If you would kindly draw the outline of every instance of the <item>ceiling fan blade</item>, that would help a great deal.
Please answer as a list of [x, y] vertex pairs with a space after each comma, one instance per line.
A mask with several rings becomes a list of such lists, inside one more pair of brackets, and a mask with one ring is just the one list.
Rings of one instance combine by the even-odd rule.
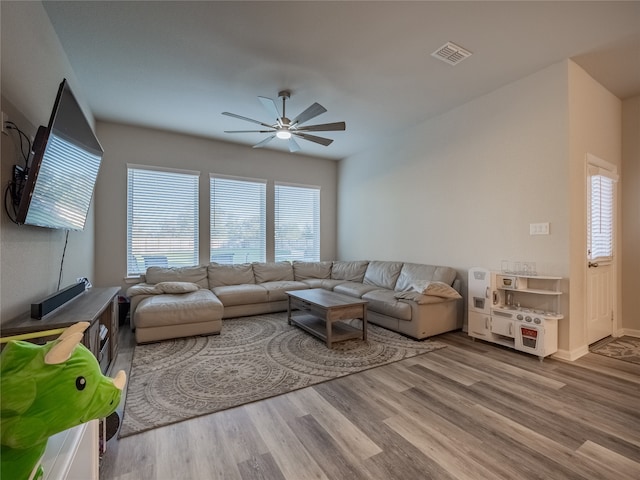
[[264, 107], [269, 113], [272, 118], [277, 121], [280, 119], [280, 114], [277, 108], [276, 104], [274, 100], [266, 97], [258, 96], [258, 98]]
[[332, 139], [325, 138], [298, 132], [292, 133], [297, 136], [306, 140], [326, 146], [330, 145], [333, 141]]
[[238, 130], [236, 131], [224, 131], [224, 133], [272, 133], [276, 130]]
[[254, 145], [253, 144], [253, 148], [260, 148], [264, 146], [268, 143], [274, 138], [275, 138], [275, 135], [272, 135], [270, 136], [258, 143]]
[[324, 107], [316, 102], [309, 107], [301, 113], [297, 117], [296, 116], [290, 124], [295, 125], [301, 124], [327, 111]]
[[288, 142], [289, 144], [289, 149], [291, 153], [301, 150], [301, 148], [298, 143], [297, 143], [293, 137], [290, 137]]
[[335, 122], [333, 123], [322, 124], [305, 126], [297, 128], [297, 131], [338, 131], [346, 129], [346, 122]]
[[266, 127], [273, 128], [271, 125], [246, 117], [232, 113], [228, 112], [222, 112], [222, 114], [228, 116], [239, 119], [247, 121], [261, 125]]

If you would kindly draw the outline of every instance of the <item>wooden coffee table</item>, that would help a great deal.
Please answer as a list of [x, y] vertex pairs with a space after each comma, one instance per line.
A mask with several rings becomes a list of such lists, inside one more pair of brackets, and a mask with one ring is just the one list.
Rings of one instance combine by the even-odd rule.
[[[363, 341], [367, 339], [367, 301], [358, 299], [345, 295], [322, 289], [308, 289], [310, 290], [289, 291], [285, 292], [288, 296], [288, 323], [296, 325], [313, 335], [325, 340], [328, 348], [332, 348], [333, 343], [362, 336]], [[341, 321], [350, 319], [362, 319], [362, 329], [355, 328]]]

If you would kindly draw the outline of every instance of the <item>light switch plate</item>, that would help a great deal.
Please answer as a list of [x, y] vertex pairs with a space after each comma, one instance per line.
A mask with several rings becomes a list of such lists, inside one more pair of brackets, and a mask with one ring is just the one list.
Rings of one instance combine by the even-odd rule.
[[530, 226], [530, 235], [549, 235], [549, 224], [548, 222], [544, 222], [542, 223], [531, 223]]

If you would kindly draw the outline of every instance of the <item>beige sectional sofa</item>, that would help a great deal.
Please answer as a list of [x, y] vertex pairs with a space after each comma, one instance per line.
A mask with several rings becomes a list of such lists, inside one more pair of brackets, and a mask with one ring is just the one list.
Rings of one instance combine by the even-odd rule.
[[388, 261], [339, 261], [305, 262], [296, 261], [232, 265], [212, 264], [205, 266], [176, 268], [148, 267], [144, 282], [130, 287], [127, 293], [131, 300], [131, 321], [138, 343], [151, 342], [169, 338], [220, 333], [222, 319], [278, 312], [287, 310], [287, 291], [314, 288], [321, 288], [367, 300], [367, 315], [370, 322], [418, 339], [424, 338], [460, 328], [462, 302], [459, 294], [460, 284], [454, 269], [447, 267]]

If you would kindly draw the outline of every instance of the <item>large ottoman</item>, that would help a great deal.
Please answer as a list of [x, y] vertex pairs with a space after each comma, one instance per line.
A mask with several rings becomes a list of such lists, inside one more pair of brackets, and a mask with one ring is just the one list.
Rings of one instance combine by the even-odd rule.
[[189, 293], [152, 295], [140, 301], [135, 311], [133, 321], [135, 325], [135, 335], [137, 343], [143, 343], [188, 336], [200, 335], [219, 334], [222, 326], [223, 304], [209, 289], [200, 289]]

